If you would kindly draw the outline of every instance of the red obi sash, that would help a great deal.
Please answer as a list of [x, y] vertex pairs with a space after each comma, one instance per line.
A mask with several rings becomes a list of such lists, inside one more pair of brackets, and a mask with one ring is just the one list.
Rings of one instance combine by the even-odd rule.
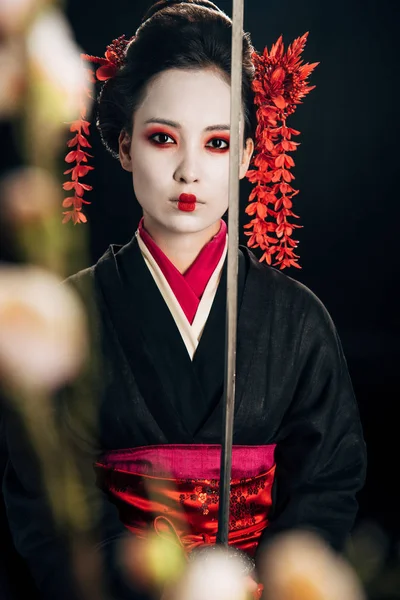
[[[131, 532], [143, 538], [152, 527], [160, 535], [174, 537], [187, 553], [200, 545], [216, 543], [218, 524], [220, 445], [159, 445], [106, 452], [95, 465], [99, 486], [107, 493], [118, 508], [121, 521]], [[251, 555], [255, 553], [260, 536], [268, 524], [268, 516], [272, 501], [271, 494], [275, 474], [274, 445], [258, 446], [233, 446], [230, 506], [229, 543]]]

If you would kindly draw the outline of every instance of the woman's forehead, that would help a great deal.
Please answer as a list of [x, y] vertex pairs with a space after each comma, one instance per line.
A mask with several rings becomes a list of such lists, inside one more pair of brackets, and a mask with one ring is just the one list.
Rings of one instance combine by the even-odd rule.
[[193, 70], [171, 69], [158, 74], [148, 85], [142, 102], [136, 111], [135, 121], [143, 123], [149, 120], [163, 119], [178, 123], [183, 127], [195, 125], [202, 128], [218, 124], [229, 123], [230, 113], [230, 86], [216, 70], [209, 69]]

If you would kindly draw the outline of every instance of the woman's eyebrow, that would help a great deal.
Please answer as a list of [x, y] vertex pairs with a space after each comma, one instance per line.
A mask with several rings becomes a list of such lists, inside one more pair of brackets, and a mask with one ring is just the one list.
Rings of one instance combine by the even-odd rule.
[[230, 129], [230, 125], [228, 124], [216, 124], [218, 125], [213, 125], [206, 127], [204, 131], [219, 131], [224, 130], [229, 131]]
[[[161, 124], [172, 127], [176, 129], [180, 129], [183, 127], [179, 123], [167, 119], [159, 118], [151, 118], [147, 120], [146, 119], [145, 124], [155, 123], [156, 124]], [[230, 124], [215, 124], [217, 125], [212, 125], [205, 128], [204, 131], [219, 131], [223, 130], [228, 131], [230, 130]]]
[[173, 121], [161, 118], [151, 118], [147, 120], [146, 119], [145, 124], [155, 123], [156, 124], [162, 124], [175, 128], [180, 129], [181, 125]]

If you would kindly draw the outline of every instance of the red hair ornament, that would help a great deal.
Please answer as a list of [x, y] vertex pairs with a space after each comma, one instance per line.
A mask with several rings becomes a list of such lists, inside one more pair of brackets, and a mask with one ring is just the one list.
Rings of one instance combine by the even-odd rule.
[[[71, 180], [63, 184], [63, 189], [67, 191], [73, 191], [74, 195], [67, 198], [63, 201], [63, 207], [71, 209], [64, 212], [63, 224], [71, 220], [74, 224], [87, 222], [87, 218], [82, 211], [83, 204], [90, 204], [90, 202], [83, 199], [84, 191], [92, 191], [92, 186], [83, 183], [79, 180], [95, 168], [88, 165], [88, 159], [93, 157], [85, 150], [92, 147], [87, 138], [90, 132], [90, 122], [86, 119], [87, 113], [86, 105], [82, 101], [80, 118], [70, 124], [70, 131], [76, 135], [66, 144], [71, 148], [76, 148], [67, 154], [65, 161], [70, 164], [75, 163], [73, 167], [63, 173], [71, 175]], [[124, 35], [116, 39], [107, 47], [104, 58], [84, 54], [80, 56], [85, 61], [100, 65], [95, 72], [91, 69], [87, 70], [88, 78], [93, 84], [97, 81], [105, 82], [113, 77], [124, 63], [126, 49], [131, 40], [126, 40]]]
[[302, 100], [315, 86], [309, 86], [307, 79], [318, 63], [304, 64], [300, 57], [304, 49], [308, 33], [294, 40], [285, 53], [282, 35], [269, 51], [266, 47], [262, 55], [254, 53], [252, 58], [255, 69], [253, 87], [257, 109], [257, 124], [255, 144], [255, 154], [252, 161], [253, 169], [249, 169], [246, 177], [256, 186], [250, 195], [246, 213], [254, 217], [245, 227], [245, 235], [250, 237], [246, 245], [252, 248], [260, 248], [263, 252], [260, 262], [265, 260], [269, 265], [279, 266], [281, 270], [288, 267], [301, 268], [298, 263], [299, 256], [294, 252], [299, 242], [291, 238], [293, 230], [302, 227], [288, 220], [299, 217], [292, 211], [293, 204], [292, 199], [300, 192], [291, 186], [294, 176], [290, 169], [296, 165], [290, 153], [296, 150], [299, 143], [292, 140], [292, 136], [298, 136], [300, 132], [287, 126], [287, 117], [293, 114]]
[[[290, 170], [295, 164], [290, 152], [294, 152], [299, 144], [291, 138], [301, 133], [287, 126], [286, 120], [296, 109], [303, 99], [315, 86], [309, 86], [307, 79], [318, 63], [304, 64], [300, 57], [304, 49], [308, 33], [294, 40], [285, 53], [282, 35], [269, 51], [266, 47], [262, 54], [254, 52], [252, 58], [255, 69], [253, 84], [257, 108], [257, 123], [254, 155], [251, 167], [246, 176], [255, 185], [245, 212], [254, 218], [245, 227], [245, 235], [249, 237], [247, 245], [251, 248], [261, 248], [263, 253], [260, 259], [283, 269], [291, 266], [299, 268], [298, 257], [294, 252], [298, 242], [292, 239], [293, 230], [302, 226], [288, 221], [288, 218], [299, 218], [292, 210], [292, 198], [300, 192], [291, 186], [294, 176]], [[66, 155], [65, 162], [75, 165], [63, 173], [71, 175], [71, 180], [63, 184], [64, 191], [73, 191], [74, 195], [63, 200], [63, 207], [70, 209], [64, 212], [63, 222], [86, 223], [87, 219], [82, 211], [83, 205], [91, 203], [83, 199], [84, 193], [92, 190], [92, 186], [83, 183], [79, 180], [94, 168], [88, 164], [88, 158], [93, 158], [87, 151], [91, 146], [88, 140], [90, 124], [86, 117], [87, 110], [83, 101], [80, 118], [69, 125], [75, 135], [68, 143], [68, 147], [75, 148]], [[123, 35], [106, 47], [105, 58], [82, 54], [83, 60], [99, 65], [96, 71], [88, 70], [88, 76], [91, 82], [105, 82], [112, 78], [124, 64], [127, 46], [134, 38], [127, 40]]]

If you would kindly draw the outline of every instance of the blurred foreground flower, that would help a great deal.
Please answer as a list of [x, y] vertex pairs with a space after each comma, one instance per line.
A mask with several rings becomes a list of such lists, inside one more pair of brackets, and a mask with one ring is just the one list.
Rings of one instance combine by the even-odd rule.
[[[31, 27], [27, 37], [27, 45], [28, 59], [33, 70], [33, 85], [37, 86], [44, 104], [48, 110], [47, 119], [59, 123], [66, 120], [71, 120], [79, 114], [82, 98], [86, 98], [85, 91], [88, 83], [85, 70], [81, 62], [81, 50], [75, 42], [71, 28], [62, 11], [55, 8], [50, 7], [38, 14]], [[44, 96], [48, 93], [49, 97]]]
[[48, 170], [37, 167], [22, 167], [8, 172], [0, 181], [0, 232], [2, 244], [9, 254], [19, 260], [39, 266], [61, 275], [66, 272], [67, 237], [59, 225], [58, 203], [62, 200], [58, 182]]
[[[75, 120], [82, 111], [82, 104], [88, 109], [91, 103], [90, 94], [91, 87], [81, 61], [81, 50], [75, 42], [71, 28], [62, 11], [53, 7], [47, 7], [38, 13], [27, 34], [26, 47], [29, 78], [30, 99], [26, 108], [26, 129], [25, 151], [31, 163], [47, 166], [47, 156], [50, 162], [64, 143], [65, 123]], [[35, 145], [31, 148], [32, 140]]]
[[366, 600], [360, 581], [350, 565], [342, 558], [331, 550], [325, 542], [315, 535], [307, 532], [292, 532], [281, 535], [274, 540], [261, 558], [259, 566], [261, 577], [264, 584], [264, 590], [263, 600]]
[[347, 557], [357, 572], [361, 580], [367, 585], [380, 575], [385, 567], [385, 562], [387, 561], [389, 552], [389, 540], [387, 536], [377, 523], [365, 520], [359, 524], [353, 533], [352, 538], [347, 550]]
[[31, 166], [18, 168], [6, 173], [0, 181], [0, 234], [2, 247], [6, 249], [7, 255], [21, 261], [36, 265], [55, 273], [63, 277], [72, 272], [76, 272], [87, 265], [87, 237], [84, 232], [74, 235], [61, 225], [59, 217], [59, 205], [62, 201], [62, 192], [58, 181], [51, 171], [44, 168]]
[[149, 530], [144, 538], [128, 535], [120, 542], [119, 560], [128, 582], [148, 596], [165, 600], [235, 600], [252, 600], [260, 597], [257, 584], [248, 574], [238, 554], [228, 553], [224, 548], [215, 546], [205, 546], [199, 548], [187, 558], [182, 547], [173, 537], [164, 537]]
[[0, 182], [0, 215], [2, 223], [14, 230], [23, 225], [30, 225], [45, 221], [48, 217], [58, 215], [58, 210], [61, 194], [57, 180], [47, 170], [36, 167], [24, 167], [9, 172]]
[[53, 390], [75, 378], [81, 367], [86, 354], [87, 341], [86, 336], [86, 325], [83, 308], [74, 292], [53, 275], [36, 267], [24, 266], [13, 267], [4, 265], [0, 270], [0, 378], [13, 388], [29, 389], [33, 394], [35, 390]]
[[242, 575], [243, 566], [239, 559], [233, 556], [228, 556], [224, 549], [215, 548], [213, 552], [203, 555], [200, 554], [193, 562], [190, 562], [184, 575], [173, 594], [166, 596], [165, 600], [217, 600], [247, 600], [251, 597], [247, 578]]
[[45, 3], [46, 0], [0, 0], [0, 33], [3, 35], [12, 35], [20, 33], [25, 27], [31, 16], [35, 10]]
[[0, 119], [6, 119], [11, 117], [19, 110], [26, 81], [26, 75], [24, 69], [24, 58], [23, 49], [20, 43], [14, 39], [9, 39], [0, 44], [0, 70], [1, 74], [0, 83]]
[[151, 594], [156, 594], [167, 586], [176, 583], [182, 575], [186, 566], [186, 559], [182, 548], [178, 545], [149, 531], [145, 538], [139, 538], [128, 533], [126, 537], [121, 540], [119, 551], [119, 561], [128, 581], [134, 586]]

